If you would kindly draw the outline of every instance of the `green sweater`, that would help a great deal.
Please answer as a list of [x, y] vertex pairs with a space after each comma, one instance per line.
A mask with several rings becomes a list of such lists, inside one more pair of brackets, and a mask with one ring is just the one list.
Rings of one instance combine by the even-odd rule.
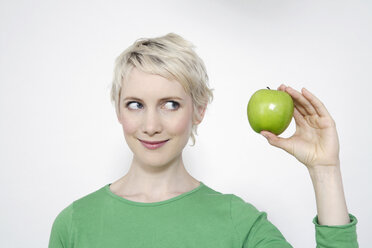
[[[136, 202], [125, 199], [111, 192], [108, 184], [100, 189], [85, 196], [75, 201], [61, 211], [54, 221], [51, 231], [49, 242], [49, 248], [122, 248], [126, 247], [135, 248], [181, 248], [185, 247], [212, 248], [283, 248], [292, 247], [285, 239], [277, 228], [268, 220], [265, 212], [260, 212], [253, 206], [234, 194], [223, 194], [212, 189], [200, 181], [200, 186], [190, 191], [164, 201], [149, 203]], [[328, 248], [351, 248], [358, 247], [356, 231], [356, 218], [350, 214], [350, 223], [342, 226], [322, 226], [317, 223], [316, 216], [313, 221], [315, 225], [317, 247]]]

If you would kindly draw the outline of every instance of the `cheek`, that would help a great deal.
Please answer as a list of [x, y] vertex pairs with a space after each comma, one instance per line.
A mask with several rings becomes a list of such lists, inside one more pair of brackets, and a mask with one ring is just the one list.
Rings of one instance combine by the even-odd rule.
[[183, 115], [178, 118], [171, 123], [170, 122], [170, 126], [169, 130], [173, 132], [175, 134], [181, 134], [188, 133], [191, 131], [192, 125], [192, 121], [191, 116], [185, 115]]
[[137, 122], [130, 118], [127, 118], [123, 117], [122, 119], [122, 123], [123, 131], [128, 134], [132, 134], [135, 133], [139, 126], [139, 124]]

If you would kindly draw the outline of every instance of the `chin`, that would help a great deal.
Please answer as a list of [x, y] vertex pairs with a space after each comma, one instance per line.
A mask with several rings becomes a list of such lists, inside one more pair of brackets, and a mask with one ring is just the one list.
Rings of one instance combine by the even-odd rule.
[[163, 156], [149, 156], [143, 157], [145, 156], [140, 157], [140, 158], [137, 156], [136, 160], [142, 164], [143, 164], [150, 167], [157, 168], [163, 167], [175, 161], [176, 159], [177, 158], [170, 159], [172, 158], [166, 158]]
[[160, 152], [137, 150], [138, 152], [136, 155], [136, 160], [140, 162], [145, 165], [147, 165], [153, 167], [163, 167], [172, 163], [173, 163], [178, 160], [181, 159], [181, 155], [173, 150], [169, 149], [170, 150], [165, 150]]

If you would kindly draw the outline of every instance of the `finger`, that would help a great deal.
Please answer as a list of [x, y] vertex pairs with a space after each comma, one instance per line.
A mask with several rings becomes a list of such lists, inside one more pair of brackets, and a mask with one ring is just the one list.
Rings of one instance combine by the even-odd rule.
[[315, 110], [318, 114], [318, 115], [322, 117], [329, 116], [330, 116], [329, 112], [328, 111], [324, 105], [318, 98], [305, 88], [302, 89], [303, 94], [306, 98], [313, 106]]
[[297, 109], [302, 116], [304, 116], [308, 115], [307, 111], [295, 100], [294, 101], [294, 107], [297, 108]]
[[295, 105], [294, 109], [293, 116], [297, 125], [299, 124], [301, 125], [305, 125], [306, 123], [306, 121], [304, 117], [299, 111]]
[[285, 91], [286, 86], [283, 84], [281, 84], [277, 89], [277, 90], [284, 91]]
[[299, 107], [299, 111], [305, 116], [306, 114], [313, 115], [317, 114], [317, 112], [314, 107], [308, 99], [304, 97], [301, 93], [290, 87], [287, 87], [286, 90], [287, 93], [291, 95], [291, 96], [294, 100], [295, 104], [297, 104]]
[[261, 131], [260, 133], [265, 137], [270, 144], [274, 146], [282, 149], [286, 151], [291, 154], [292, 154], [292, 151], [291, 144], [288, 138], [282, 138], [268, 131]]
[[[304, 116], [308, 115], [307, 114], [306, 110], [301, 106], [298, 104], [296, 100], [292, 98], [294, 102], [295, 107], [297, 107], [299, 112]], [[282, 84], [277, 88], [279, 89], [277, 90], [284, 91], [285, 93], [286, 89], [288, 87], [283, 84]]]

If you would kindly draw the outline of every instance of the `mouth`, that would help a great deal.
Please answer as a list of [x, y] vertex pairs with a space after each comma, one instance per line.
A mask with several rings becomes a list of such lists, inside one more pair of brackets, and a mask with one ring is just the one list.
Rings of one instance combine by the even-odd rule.
[[155, 149], [159, 148], [169, 141], [169, 138], [168, 140], [158, 141], [147, 141], [138, 139], [145, 147], [152, 150]]

